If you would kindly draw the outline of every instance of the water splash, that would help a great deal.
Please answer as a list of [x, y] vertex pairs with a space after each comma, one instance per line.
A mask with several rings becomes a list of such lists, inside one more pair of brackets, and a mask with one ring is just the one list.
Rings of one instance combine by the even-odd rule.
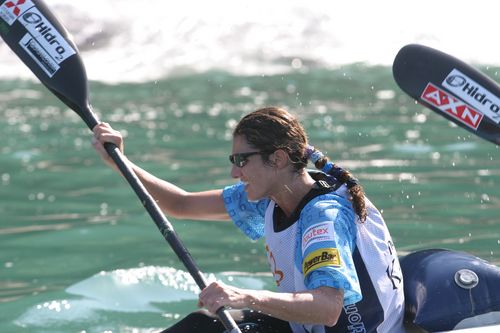
[[[125, 313], [136, 314], [153, 313], [160, 314], [165, 318], [175, 320], [181, 315], [176, 312], [179, 303], [189, 301], [191, 310], [195, 310], [197, 297], [199, 289], [190, 274], [184, 271], [169, 267], [146, 266], [135, 268], [103, 271], [89, 278], [74, 284], [66, 289], [66, 297], [47, 300], [30, 308], [16, 320], [16, 324], [23, 327], [39, 327], [43, 328], [58, 327], [64, 327], [69, 323], [87, 323], [91, 322], [105, 313]], [[229, 284], [244, 288], [261, 289], [270, 287], [272, 280], [269, 274], [256, 274], [240, 272], [222, 272], [207, 275], [208, 281], [219, 280]]]

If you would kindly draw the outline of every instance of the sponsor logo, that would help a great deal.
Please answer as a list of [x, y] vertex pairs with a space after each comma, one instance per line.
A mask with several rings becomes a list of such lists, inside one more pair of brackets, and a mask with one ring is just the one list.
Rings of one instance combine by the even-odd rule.
[[75, 50], [70, 46], [64, 38], [52, 25], [37, 8], [33, 7], [24, 13], [19, 19], [20, 23], [24, 25], [28, 31], [39, 43], [46, 51], [49, 56], [57, 63], [59, 64], [70, 56], [75, 54]]
[[39, 66], [50, 78], [56, 73], [59, 68], [59, 66], [47, 53], [40, 45], [30, 34], [26, 34], [19, 43], [27, 53]]
[[463, 86], [467, 82], [465, 78], [459, 75], [451, 75], [446, 78], [445, 81], [447, 83], [451, 86], [454, 87], [458, 87]]
[[17, 0], [15, 1], [11, 0], [3, 3], [0, 7], [0, 17], [6, 22], [10, 25], [12, 25], [24, 11], [34, 6], [33, 2], [30, 0]]
[[429, 83], [426, 87], [421, 96], [421, 99], [431, 104], [441, 111], [473, 129], [477, 129], [483, 118], [483, 114], [474, 109], [452, 95], [442, 90], [431, 83]]
[[348, 322], [349, 324], [347, 328], [349, 333], [360, 332], [366, 332], [365, 326], [363, 320], [363, 319], [356, 305], [357, 304], [351, 304], [344, 307], [344, 310], [347, 316]]
[[268, 245], [267, 244], [265, 248], [268, 255], [268, 261], [270, 265], [276, 284], [279, 288], [281, 282], [284, 278], [284, 274], [282, 270], [277, 269], [276, 261], [273, 252], [270, 250]]
[[475, 108], [487, 117], [497, 123], [500, 123], [500, 98], [492, 93], [460, 71], [454, 68], [443, 81], [442, 85], [456, 96]]
[[37, 14], [32, 12], [29, 12], [24, 15], [23, 14], [23, 18], [26, 23], [35, 24], [36, 24], [42, 21], [42, 17], [41, 16]]
[[340, 267], [341, 265], [338, 248], [325, 248], [323, 249], [319, 249], [312, 252], [304, 258], [302, 267], [304, 276], [308, 275], [312, 271], [321, 267], [327, 266], [331, 266]]
[[394, 290], [398, 289], [401, 285], [403, 281], [402, 271], [400, 265], [397, 255], [395, 247], [391, 239], [387, 244], [388, 246], [389, 258], [386, 259], [390, 261], [386, 269], [387, 276], [391, 282], [393, 289]]
[[334, 232], [332, 223], [328, 222], [323, 223], [319, 223], [311, 226], [303, 233], [302, 238], [302, 252], [304, 252], [307, 247], [315, 243], [323, 241], [334, 241]]
[[18, 0], [15, 4], [13, 1], [9, 1], [5, 2], [5, 6], [12, 9], [12, 13], [16, 16], [19, 16], [21, 10], [19, 6], [25, 3], [25, 0]]

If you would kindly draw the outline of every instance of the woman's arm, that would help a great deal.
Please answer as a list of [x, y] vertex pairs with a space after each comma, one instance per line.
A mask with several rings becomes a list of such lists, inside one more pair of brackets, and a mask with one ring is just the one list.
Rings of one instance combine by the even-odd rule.
[[162, 210], [172, 217], [180, 218], [202, 220], [230, 220], [224, 205], [222, 195], [222, 189], [198, 192], [188, 192], [173, 184], [158, 178], [137, 166], [131, 163], [133, 169], [148, 191], [155, 199]]
[[343, 291], [341, 290], [329, 287], [320, 287], [316, 289], [299, 292], [288, 293], [274, 292], [263, 290], [252, 290], [242, 289], [226, 285], [220, 282], [214, 282], [204, 289], [199, 296], [199, 305], [205, 307], [210, 311], [214, 313], [222, 306], [226, 306], [239, 309], [244, 308], [249, 308], [286, 321], [296, 322], [306, 324], [313, 324], [331, 326], [335, 326], [343, 308]]
[[[199, 192], [188, 192], [173, 184], [160, 179], [129, 161], [124, 154], [124, 160], [133, 170], [163, 211], [169, 215], [177, 218], [213, 220], [230, 220], [224, 205], [222, 195], [222, 189]], [[107, 153], [103, 145], [106, 141], [113, 143], [124, 153], [124, 147], [123, 138], [120, 132], [113, 130], [109, 124], [102, 123], [93, 128], [94, 136], [92, 142], [94, 147], [104, 161], [114, 169], [119, 172], [118, 168]]]

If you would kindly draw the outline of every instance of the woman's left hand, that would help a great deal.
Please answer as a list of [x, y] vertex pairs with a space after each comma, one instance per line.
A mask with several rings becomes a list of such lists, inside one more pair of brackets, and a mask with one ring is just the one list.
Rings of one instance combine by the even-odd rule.
[[199, 296], [198, 306], [204, 307], [212, 313], [216, 313], [217, 310], [224, 306], [235, 309], [239, 309], [247, 307], [248, 291], [227, 285], [219, 281], [220, 282], [214, 282], [202, 290]]

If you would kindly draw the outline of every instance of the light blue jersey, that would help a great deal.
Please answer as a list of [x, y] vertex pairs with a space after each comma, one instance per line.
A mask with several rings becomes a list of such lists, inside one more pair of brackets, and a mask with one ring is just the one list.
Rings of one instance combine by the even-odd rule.
[[378, 210], [367, 199], [368, 217], [366, 223], [361, 223], [354, 214], [351, 203], [346, 199], [345, 186], [336, 191], [325, 191], [311, 196], [310, 200], [303, 206], [296, 220], [284, 228], [277, 228], [275, 222], [275, 203], [268, 199], [249, 201], [242, 183], [224, 188], [223, 195], [226, 209], [236, 226], [250, 238], [254, 240], [264, 237], [269, 264], [279, 291], [284, 292], [298, 292], [326, 286], [344, 290], [344, 311], [336, 326], [332, 328], [314, 325], [289, 324], [294, 332], [327, 332], [335, 330], [345, 332], [402, 332], [403, 303], [402, 278], [399, 271], [399, 263], [388, 231]]

